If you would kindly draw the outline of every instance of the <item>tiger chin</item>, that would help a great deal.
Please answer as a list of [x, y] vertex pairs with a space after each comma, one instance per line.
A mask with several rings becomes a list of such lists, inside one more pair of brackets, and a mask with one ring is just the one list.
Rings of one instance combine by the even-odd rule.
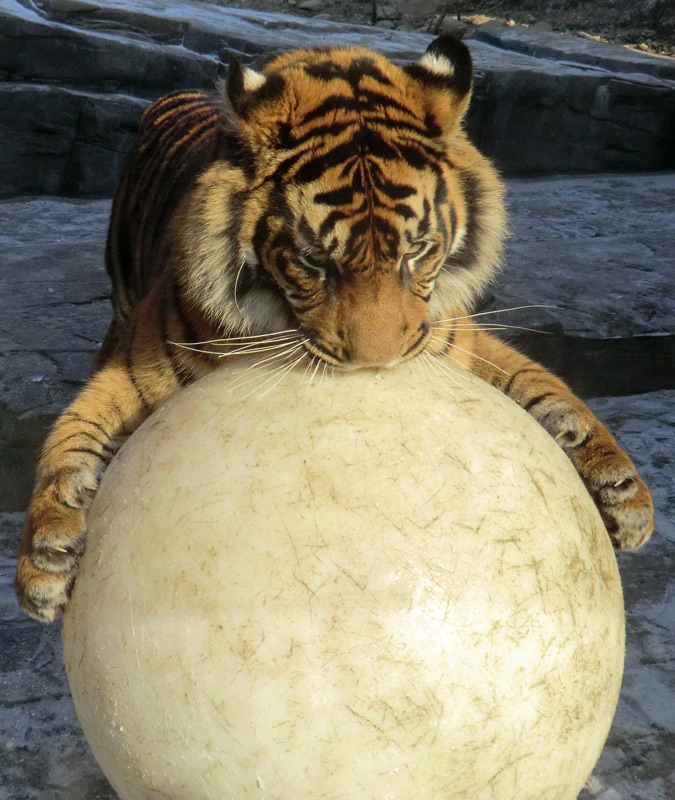
[[21, 607], [37, 620], [50, 621], [60, 616], [69, 598], [86, 541], [86, 514], [106, 465], [127, 436], [174, 392], [218, 367], [227, 370], [242, 351], [336, 369], [391, 366], [424, 355], [476, 373], [522, 406], [550, 433], [570, 458], [598, 507], [615, 547], [637, 549], [651, 535], [653, 514], [650, 493], [629, 458], [593, 414], [558, 378], [489, 334], [469, 317], [474, 302], [497, 272], [504, 230], [503, 188], [494, 169], [469, 141], [462, 127], [471, 96], [473, 73], [469, 51], [460, 41], [444, 36], [434, 41], [417, 63], [401, 67], [366, 49], [310, 48], [276, 56], [260, 72], [243, 66], [233, 57], [220, 96], [180, 91], [152, 103], [143, 116], [138, 140], [114, 197], [105, 259], [113, 284], [113, 317], [92, 378], [55, 424], [44, 445], [20, 546], [15, 588]]

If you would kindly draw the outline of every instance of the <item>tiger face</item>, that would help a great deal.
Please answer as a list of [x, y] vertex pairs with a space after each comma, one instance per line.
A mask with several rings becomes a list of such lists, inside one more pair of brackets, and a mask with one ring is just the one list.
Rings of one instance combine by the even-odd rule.
[[[248, 173], [237, 186], [242, 222], [238, 229], [237, 251], [228, 258], [239, 265], [227, 291], [216, 293], [231, 330], [236, 315], [260, 316], [252, 327], [272, 330], [290, 326], [302, 331], [305, 348], [314, 356], [337, 367], [390, 366], [434, 347], [434, 327], [466, 310], [492, 278], [499, 255], [503, 222], [501, 186], [493, 169], [468, 140], [461, 126], [470, 98], [473, 71], [467, 47], [455, 40], [444, 36], [431, 45], [419, 63], [402, 68], [367, 50], [321, 49], [298, 51], [277, 57], [260, 73], [231, 62], [226, 89], [234, 125], [248, 153]], [[265, 322], [258, 312], [265, 307]]]
[[[419, 191], [420, 175], [403, 163], [396, 173], [397, 180], [375, 160], [359, 153], [357, 144], [355, 153], [317, 179], [288, 187], [284, 192], [287, 213], [260, 223], [252, 241], [255, 257], [278, 285], [304, 334], [309, 352], [337, 366], [389, 365], [416, 355], [426, 344], [430, 334], [429, 301], [453, 235], [461, 238], [461, 232], [452, 230], [448, 204], [434, 208], [424, 192]], [[276, 224], [276, 232], [270, 236], [270, 227]], [[356, 129], [354, 139], [362, 134]]]

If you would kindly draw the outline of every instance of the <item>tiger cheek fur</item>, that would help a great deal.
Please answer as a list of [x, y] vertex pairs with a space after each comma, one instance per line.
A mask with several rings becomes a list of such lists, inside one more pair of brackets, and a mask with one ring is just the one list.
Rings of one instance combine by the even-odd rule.
[[296, 51], [276, 57], [260, 73], [231, 60], [224, 97], [214, 99], [201, 91], [173, 93], [153, 103], [143, 115], [138, 141], [115, 192], [105, 259], [113, 284], [113, 319], [93, 377], [55, 424], [44, 446], [20, 546], [15, 589], [22, 608], [41, 621], [56, 619], [67, 602], [86, 541], [86, 513], [102, 473], [122, 441], [178, 388], [231, 361], [220, 356], [254, 352], [289, 369], [296, 363], [344, 369], [393, 363], [418, 356], [470, 370], [502, 391], [533, 415], [567, 453], [598, 507], [616, 547], [637, 548], [651, 535], [653, 514], [650, 495], [633, 464], [604, 427], [562, 381], [488, 333], [470, 315], [473, 303], [497, 273], [504, 229], [503, 188], [493, 167], [468, 140], [461, 125], [471, 97], [472, 69], [468, 48], [447, 36], [433, 42], [418, 62], [402, 68], [367, 50], [323, 48]]

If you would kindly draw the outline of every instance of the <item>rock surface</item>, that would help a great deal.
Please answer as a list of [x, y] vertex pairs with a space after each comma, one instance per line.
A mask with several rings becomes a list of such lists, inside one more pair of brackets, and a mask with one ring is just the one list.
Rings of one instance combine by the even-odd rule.
[[[0, 197], [33, 192], [90, 195], [110, 195], [122, 160], [130, 147], [142, 108], [154, 97], [181, 87], [213, 87], [232, 51], [247, 62], [282, 49], [328, 43], [370, 46], [401, 62], [419, 57], [433, 37], [426, 33], [397, 31], [219, 7], [196, 0], [167, 5], [159, 0], [0, 0], [0, 103], [6, 112], [0, 121], [0, 134], [5, 145], [0, 156]], [[675, 133], [671, 124], [675, 108], [675, 62], [589, 41], [526, 29], [479, 26], [475, 39], [469, 41], [476, 67], [476, 87], [468, 124], [473, 139], [509, 174], [669, 168], [675, 165]]]
[[[511, 223], [504, 270], [495, 290], [501, 307], [535, 304], [555, 304], [549, 312], [568, 336], [608, 338], [672, 334], [675, 317], [675, 297], [673, 292], [672, 255], [675, 251], [675, 181], [672, 174], [600, 175], [581, 179], [562, 177], [534, 180], [515, 179], [508, 182], [507, 202]], [[519, 315], [523, 325], [527, 314]]]
[[644, 73], [669, 80], [675, 79], [675, 58], [651, 58], [646, 63], [644, 55], [631, 49], [620, 47], [612, 47], [589, 39], [553, 33], [549, 24], [548, 29], [536, 24], [530, 28], [522, 26], [507, 26], [491, 22], [476, 27], [474, 35], [478, 40], [506, 50], [538, 58], [550, 59], [598, 67], [619, 73], [634, 74]]

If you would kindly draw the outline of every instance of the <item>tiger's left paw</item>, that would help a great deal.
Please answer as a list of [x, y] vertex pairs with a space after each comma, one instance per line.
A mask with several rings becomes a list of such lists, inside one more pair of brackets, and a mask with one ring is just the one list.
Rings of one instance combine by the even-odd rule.
[[621, 550], [633, 550], [642, 546], [651, 536], [653, 529], [653, 506], [650, 491], [638, 473], [631, 459], [626, 455], [606, 429], [583, 403], [559, 400], [547, 403], [539, 409], [538, 420], [556, 440], [575, 466], [600, 513], [614, 546]]
[[584, 473], [580, 472], [582, 478], [597, 506], [614, 546], [621, 550], [635, 550], [642, 546], [651, 536], [653, 529], [653, 505], [649, 490], [630, 460], [621, 452], [623, 458], [606, 458], [599, 464]]

